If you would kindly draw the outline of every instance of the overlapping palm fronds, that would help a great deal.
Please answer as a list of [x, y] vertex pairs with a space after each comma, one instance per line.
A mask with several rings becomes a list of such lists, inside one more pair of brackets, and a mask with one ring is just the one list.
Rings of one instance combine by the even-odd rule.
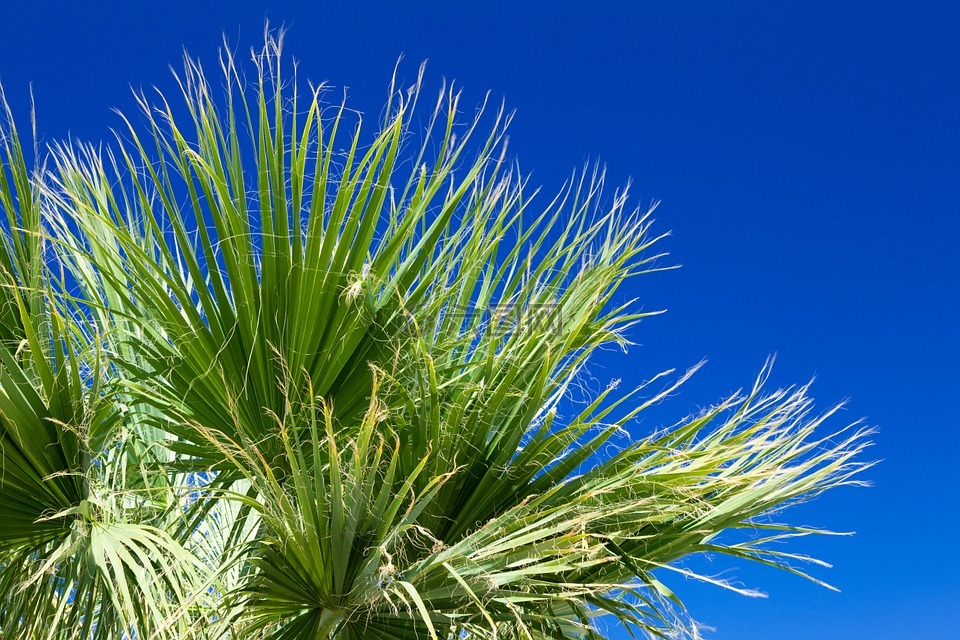
[[231, 639], [600, 638], [597, 617], [608, 616], [642, 636], [669, 637], [691, 633], [680, 599], [667, 587], [680, 559], [703, 551], [750, 559], [807, 576], [793, 565], [806, 559], [772, 543], [821, 531], [771, 523], [770, 514], [831, 488], [858, 482], [866, 431], [825, 431], [804, 387], [768, 392], [757, 386], [657, 434], [629, 443], [621, 435], [640, 412], [672, 392], [687, 376], [664, 383], [663, 391], [622, 393], [612, 385], [580, 406], [570, 400], [593, 353], [609, 344], [628, 345], [630, 326], [646, 315], [633, 303], [613, 304], [624, 280], [661, 267], [649, 212], [631, 211], [626, 191], [604, 197], [602, 171], [586, 172], [550, 203], [537, 209], [521, 175], [505, 158], [503, 111], [461, 122], [459, 94], [447, 87], [424, 113], [419, 86], [392, 92], [383, 120], [370, 135], [354, 113], [326, 102], [323, 86], [303, 91], [282, 64], [281, 37], [270, 35], [254, 58], [252, 84], [231, 52], [221, 56], [222, 81], [212, 84], [197, 61], [187, 60], [179, 101], [137, 95], [141, 108], [109, 147], [60, 143], [32, 170], [9, 112], [3, 125], [0, 376], [0, 637], [67, 639], [176, 638]]

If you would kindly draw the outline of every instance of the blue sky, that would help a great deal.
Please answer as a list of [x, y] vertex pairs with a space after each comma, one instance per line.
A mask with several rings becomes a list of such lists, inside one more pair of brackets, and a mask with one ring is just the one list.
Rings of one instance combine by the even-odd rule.
[[958, 471], [957, 394], [960, 210], [960, 5], [947, 1], [738, 3], [702, 2], [485, 3], [467, 7], [455, 2], [330, 3], [168, 2], [160, 3], [54, 3], [48, 7], [5, 6], [0, 51], [0, 78], [14, 107], [25, 116], [32, 82], [42, 139], [103, 139], [118, 120], [111, 107], [132, 108], [129, 85], [173, 88], [167, 65], [178, 64], [183, 46], [212, 63], [223, 32], [244, 47], [258, 43], [265, 19], [289, 25], [288, 52], [299, 58], [304, 77], [348, 87], [352, 107], [377, 114], [396, 60], [403, 53], [408, 76], [427, 58], [429, 82], [455, 78], [464, 88], [466, 104], [480, 101], [487, 90], [516, 110], [510, 148], [535, 183], [554, 191], [573, 168], [597, 157], [607, 164], [612, 184], [632, 177], [638, 205], [661, 199], [657, 227], [675, 233], [664, 245], [683, 268], [630, 283], [622, 298], [638, 296], [643, 307], [670, 310], [635, 329], [638, 348], [598, 361], [593, 374], [634, 384], [667, 367], [687, 367], [705, 357], [711, 362], [680, 394], [635, 428], [638, 436], [750, 382], [768, 354], [779, 353], [774, 379], [779, 385], [818, 378], [813, 391], [824, 406], [849, 397], [848, 409], [835, 425], [864, 416], [880, 429], [873, 455], [885, 461], [868, 473], [875, 488], [843, 491], [793, 511], [792, 521], [859, 532], [854, 538], [809, 540], [794, 547], [837, 565], [816, 574], [843, 590], [838, 594], [780, 573], [718, 558], [709, 565], [715, 573], [768, 592], [768, 600], [751, 600], [694, 583], [672, 583], [698, 620], [717, 629], [707, 635], [718, 640], [960, 638]]

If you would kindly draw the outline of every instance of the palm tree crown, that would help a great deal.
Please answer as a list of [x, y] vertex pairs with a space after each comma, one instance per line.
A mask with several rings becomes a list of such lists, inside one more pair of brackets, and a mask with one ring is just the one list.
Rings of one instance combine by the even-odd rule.
[[642, 388], [623, 394], [613, 385], [583, 400], [584, 365], [604, 345], [628, 345], [630, 327], [644, 316], [633, 303], [613, 303], [624, 280], [662, 267], [649, 213], [630, 209], [625, 190], [603, 198], [603, 172], [587, 170], [546, 206], [536, 204], [504, 150], [508, 115], [501, 111], [462, 122], [457, 91], [445, 87], [434, 105], [423, 108], [419, 86], [395, 89], [372, 135], [347, 108], [326, 102], [324, 86], [303, 90], [281, 61], [282, 34], [270, 34], [248, 69], [226, 50], [216, 83], [190, 58], [179, 80], [183, 101], [137, 94], [141, 109], [108, 146], [59, 143], [30, 160], [8, 107], [0, 123], [0, 205], [3, 215], [0, 271], [0, 637], [38, 639], [219, 639], [601, 638], [597, 617], [606, 615], [643, 636], [697, 635], [680, 601], [661, 580], [686, 555], [709, 552], [750, 559], [806, 576], [791, 564], [806, 559], [772, 543], [822, 531], [776, 523], [770, 514], [833, 487], [856, 483], [866, 431], [859, 427], [824, 432], [805, 387], [763, 391], [767, 366], [756, 385], [665, 430], [633, 442], [616, 434], [687, 378], [667, 372]]

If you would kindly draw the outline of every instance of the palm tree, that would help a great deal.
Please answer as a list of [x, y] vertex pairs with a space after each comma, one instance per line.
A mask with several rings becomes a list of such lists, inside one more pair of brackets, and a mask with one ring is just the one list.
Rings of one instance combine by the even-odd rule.
[[303, 90], [281, 61], [282, 34], [270, 34], [248, 70], [226, 49], [216, 83], [190, 58], [179, 80], [183, 102], [138, 94], [140, 109], [108, 146], [65, 143], [29, 152], [7, 107], [2, 122], [0, 302], [0, 637], [35, 639], [218, 639], [601, 638], [596, 619], [606, 615], [642, 636], [696, 636], [696, 627], [664, 580], [683, 557], [707, 552], [749, 559], [807, 576], [793, 565], [804, 559], [772, 543], [823, 531], [781, 524], [770, 515], [836, 486], [856, 484], [867, 432], [858, 426], [824, 433], [805, 386], [765, 392], [766, 365], [753, 388], [639, 441], [622, 436], [625, 426], [689, 377], [666, 372], [636, 391], [584, 392], [584, 367], [602, 346], [628, 344], [629, 327], [647, 314], [612, 302], [623, 281], [663, 267], [649, 212], [629, 209], [626, 190], [604, 199], [602, 171], [587, 170], [546, 206], [538, 206], [503, 150], [509, 116], [501, 110], [463, 122], [456, 90], [446, 87], [430, 109], [419, 105], [420, 85], [391, 92], [383, 120], [369, 137], [357, 114], [327, 100], [324, 86]]

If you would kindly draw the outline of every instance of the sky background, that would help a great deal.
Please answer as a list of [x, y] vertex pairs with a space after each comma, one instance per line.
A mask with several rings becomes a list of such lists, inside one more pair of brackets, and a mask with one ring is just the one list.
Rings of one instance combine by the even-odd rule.
[[792, 512], [792, 522], [858, 531], [855, 537], [802, 541], [793, 547], [837, 565], [815, 574], [841, 588], [839, 595], [792, 576], [718, 557], [708, 565], [713, 573], [768, 592], [769, 599], [752, 599], [676, 579], [670, 583], [716, 640], [960, 638], [958, 432], [960, 176], [960, 3], [952, 2], [766, 2], [493, 2], [289, 3], [170, 1], [159, 3], [18, 3], [4, 7], [0, 35], [0, 80], [22, 121], [27, 117], [31, 83], [41, 139], [103, 140], [120, 121], [110, 108], [133, 109], [130, 86], [176, 90], [167, 65], [179, 65], [183, 47], [213, 65], [223, 32], [244, 50], [259, 43], [265, 19], [290, 27], [286, 52], [299, 59], [301, 78], [349, 87], [350, 106], [378, 116], [396, 60], [403, 54], [402, 75], [411, 79], [419, 62], [428, 58], [428, 88], [452, 78], [465, 88], [465, 106], [480, 102], [487, 90], [516, 111], [509, 149], [536, 183], [554, 192], [573, 169], [597, 157], [608, 166], [611, 186], [632, 178], [636, 205], [661, 200], [655, 229], [674, 232], [663, 246], [683, 268], [630, 282], [620, 298], [638, 297], [643, 308], [670, 310], [636, 328], [628, 355], [606, 354], [592, 370], [599, 380], [619, 377], [630, 387], [666, 368], [710, 362], [680, 393], [633, 429], [638, 437], [750, 383], [768, 354], [777, 353], [776, 385], [817, 379], [813, 391], [822, 407], [850, 398], [835, 426], [863, 417], [880, 428], [872, 454], [884, 462], [867, 473], [874, 488], [842, 490]]

